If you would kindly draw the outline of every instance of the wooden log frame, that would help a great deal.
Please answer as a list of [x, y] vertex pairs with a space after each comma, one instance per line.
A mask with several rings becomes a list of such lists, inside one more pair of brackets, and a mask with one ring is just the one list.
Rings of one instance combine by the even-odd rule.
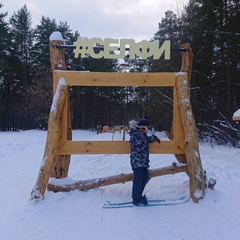
[[54, 96], [52, 105], [49, 117], [48, 132], [45, 149], [44, 154], [39, 172], [38, 178], [34, 187], [31, 193], [31, 199], [39, 199], [39, 198], [43, 199], [46, 188], [55, 163], [60, 159], [56, 158], [58, 145], [61, 137], [61, 123], [60, 121], [65, 102], [68, 89], [67, 84], [61, 81], [58, 85], [58, 87]]
[[[176, 73], [134, 73], [92, 72], [85, 72], [67, 71], [57, 70], [53, 72], [54, 79], [58, 79], [63, 76], [67, 84], [67, 85], [80, 86], [139, 86], [143, 87], [148, 86], [157, 86], [155, 87], [164, 86], [162, 87], [168, 86], [175, 87]], [[86, 141], [88, 142], [80, 141], [66, 141], [58, 150], [58, 155], [81, 154], [128, 154], [130, 150], [129, 144], [123, 141], [116, 142], [110, 141]], [[154, 143], [150, 145], [150, 153], [184, 154], [184, 135], [181, 127], [179, 111], [177, 107], [174, 107], [174, 112], [173, 121], [176, 125], [174, 129], [174, 137], [173, 141], [162, 141], [160, 145]], [[177, 100], [174, 101], [177, 105]]]
[[[76, 189], [82, 190], [124, 182], [132, 181], [132, 174], [122, 174], [105, 178], [96, 180], [78, 181], [73, 184], [63, 188], [59, 186], [55, 186], [49, 182], [50, 177], [57, 179], [67, 177], [71, 154], [96, 154], [101, 153], [106, 148], [107, 144], [112, 144], [107, 150], [111, 149], [111, 151], [106, 153], [110, 154], [129, 153], [130, 149], [129, 144], [125, 141], [115, 143], [114, 141], [104, 142], [86, 142], [72, 141], [72, 131], [70, 117], [70, 111], [67, 85], [82, 86], [140, 86], [144, 87], [151, 86], [172, 86], [174, 89], [174, 107], [172, 136], [170, 141], [162, 141], [158, 147], [154, 143], [150, 145], [150, 153], [163, 153], [179, 155], [187, 155], [181, 160], [188, 165], [180, 166], [174, 165], [164, 168], [150, 170], [150, 176], [153, 177], [181, 172], [185, 172], [189, 175], [190, 181], [190, 195], [195, 203], [205, 195], [205, 187], [204, 176], [201, 164], [195, 122], [192, 114], [188, 89], [190, 84], [191, 68], [191, 54], [182, 55], [182, 71], [187, 71], [189, 75], [181, 74], [176, 77], [176, 73], [91, 73], [64, 71], [66, 68], [63, 50], [54, 48], [53, 46], [63, 44], [63, 41], [50, 41], [50, 47], [51, 61], [53, 73], [53, 89], [54, 97], [59, 96], [55, 102], [56, 111], [52, 111], [53, 105], [49, 116], [49, 122], [47, 139], [44, 154], [37, 181], [31, 193], [31, 198], [36, 199], [43, 198], [48, 184], [48, 190], [55, 191], [66, 191]], [[59, 85], [60, 79], [66, 80], [66, 85]], [[186, 49], [190, 45], [182, 45]]]
[[[133, 180], [133, 173], [123, 174], [124, 173], [117, 175], [108, 177], [89, 180], [75, 181], [69, 184], [61, 184], [61, 180], [50, 182], [48, 185], [48, 191], [59, 192], [59, 191], [64, 192], [68, 192], [74, 190], [80, 190], [82, 191], [100, 187], [115, 184], [121, 183], [125, 183]], [[174, 162], [171, 166], [162, 168], [152, 169], [149, 170], [149, 174], [150, 178], [152, 178], [165, 175], [178, 173], [183, 172], [187, 172], [188, 168], [186, 164], [184, 165], [178, 165]]]
[[[182, 123], [184, 129], [185, 137], [185, 154], [175, 155], [179, 162], [184, 161], [188, 163], [182, 168], [174, 168], [173, 166], [154, 170], [150, 170], [150, 174], [152, 178], [155, 170], [155, 176], [159, 176], [167, 174], [181, 172], [185, 172], [189, 175], [190, 181], [190, 195], [194, 202], [198, 203], [197, 202], [204, 197], [205, 193], [205, 189], [204, 172], [202, 168], [199, 150], [198, 145], [198, 140], [194, 117], [193, 116], [190, 102], [190, 98], [188, 90], [188, 83], [186, 79], [186, 74], [182, 73], [176, 77], [176, 85], [177, 92]], [[121, 174], [119, 175], [105, 178], [89, 180], [85, 181], [77, 181], [72, 184], [64, 185], [65, 186], [51, 184], [51, 182], [48, 186], [48, 191], [69, 191], [77, 189], [80, 190], [85, 190], [98, 187], [103, 186], [114, 184], [127, 182], [132, 180], [132, 174]], [[113, 147], [114, 151], [117, 149]]]

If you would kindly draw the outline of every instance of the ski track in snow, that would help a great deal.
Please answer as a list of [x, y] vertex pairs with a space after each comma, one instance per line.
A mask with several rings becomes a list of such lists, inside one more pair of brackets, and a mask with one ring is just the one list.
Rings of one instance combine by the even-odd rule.
[[[239, 224], [240, 220], [240, 210], [239, 206], [240, 192], [240, 149], [221, 146], [212, 147], [207, 144], [200, 144], [200, 151], [203, 167], [207, 172], [208, 178], [212, 177], [216, 179], [217, 183], [214, 190], [206, 189], [206, 196], [198, 205], [190, 201], [183, 205], [142, 208], [120, 209], [102, 209], [103, 204], [108, 200], [112, 202], [131, 201], [131, 182], [103, 187], [83, 192], [77, 191], [66, 193], [60, 193], [46, 192], [44, 201], [30, 201], [30, 194], [38, 176], [38, 172], [41, 164], [45, 146], [47, 132], [35, 130], [18, 132], [0, 132], [0, 210], [1, 214], [0, 223], [0, 239], [7, 240], [57, 240], [61, 239], [76, 240], [80, 239], [129, 240], [232, 240], [238, 239], [240, 232]], [[72, 155], [69, 173], [69, 177], [75, 180], [85, 180], [131, 172], [129, 160], [129, 155]], [[145, 193], [149, 199], [166, 199], [179, 198], [179, 196], [189, 196], [189, 179], [185, 173], [163, 176], [151, 179], [145, 189]], [[96, 132], [75, 130], [73, 134], [73, 140], [112, 140], [112, 134], [106, 133], [97, 135]], [[173, 155], [150, 155], [150, 164], [152, 168], [168, 166], [176, 161]], [[115, 132], [113, 140], [122, 140], [121, 134]], [[167, 139], [163, 133], [157, 133], [161, 139]]]

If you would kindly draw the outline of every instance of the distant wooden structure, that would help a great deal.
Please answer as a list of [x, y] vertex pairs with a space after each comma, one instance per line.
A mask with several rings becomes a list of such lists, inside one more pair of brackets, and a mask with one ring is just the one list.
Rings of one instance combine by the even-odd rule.
[[72, 141], [72, 133], [70, 117], [70, 111], [68, 91], [68, 86], [130, 86], [153, 87], [162, 87], [169, 86], [173, 88], [173, 122], [172, 131], [169, 135], [170, 140], [150, 144], [150, 154], [174, 154], [177, 160], [184, 164], [179, 165], [175, 164], [171, 166], [153, 170], [149, 173], [152, 177], [181, 172], [185, 172], [189, 175], [190, 191], [190, 195], [193, 201], [196, 203], [205, 196], [205, 188], [204, 173], [201, 162], [198, 141], [198, 137], [194, 118], [191, 107], [189, 91], [192, 67], [192, 50], [188, 43], [180, 46], [188, 51], [182, 52], [182, 63], [181, 72], [177, 73], [172, 72], [150, 73], [131, 73], [99, 72], [85, 72], [67, 71], [64, 58], [64, 49], [54, 47], [63, 44], [63, 40], [50, 40], [50, 50], [53, 78], [53, 91], [54, 95], [53, 102], [49, 118], [48, 132], [45, 150], [37, 181], [31, 193], [31, 199], [43, 199], [46, 189], [50, 191], [70, 191], [76, 189], [84, 190], [96, 187], [109, 185], [132, 180], [133, 174], [122, 174], [104, 178], [85, 181], [77, 181], [69, 185], [65, 185], [49, 183], [51, 177], [58, 179], [67, 177], [70, 161], [71, 154], [130, 154], [130, 146], [128, 141]]
[[114, 133], [117, 132], [121, 133], [122, 127], [120, 126], [114, 126], [113, 131]]
[[110, 127], [106, 125], [104, 127], [103, 125], [102, 131], [103, 133], [106, 132], [110, 133]]

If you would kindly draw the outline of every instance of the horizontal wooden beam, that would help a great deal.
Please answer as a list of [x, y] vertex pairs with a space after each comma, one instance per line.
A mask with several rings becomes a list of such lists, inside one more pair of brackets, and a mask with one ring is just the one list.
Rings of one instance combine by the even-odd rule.
[[[129, 141], [67, 141], [64, 145], [59, 148], [57, 154], [60, 155], [83, 154], [130, 154], [130, 145]], [[150, 144], [149, 147], [149, 152], [152, 154], [185, 154], [185, 151], [181, 148], [173, 141], [161, 141], [161, 143], [160, 144], [156, 142]]]
[[53, 73], [54, 78], [57, 79], [63, 77], [68, 85], [73, 86], [140, 86], [144, 87], [149, 86], [149, 87], [158, 86], [166, 87], [167, 86], [174, 86], [175, 82], [176, 73], [165, 72], [163, 73], [136, 73], [102, 72], [91, 72], [71, 71], [55, 70]]

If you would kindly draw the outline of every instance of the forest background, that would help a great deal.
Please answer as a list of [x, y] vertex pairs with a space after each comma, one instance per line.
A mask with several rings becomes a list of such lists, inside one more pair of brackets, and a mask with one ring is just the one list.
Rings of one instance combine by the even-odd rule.
[[[158, 25], [158, 28], [150, 41], [159, 40], [160, 45], [166, 40], [171, 40], [171, 49], [179, 49], [181, 44], [189, 42], [194, 55], [190, 90], [191, 102], [200, 140], [220, 144], [227, 144], [238, 147], [240, 146], [240, 128], [239, 123], [232, 120], [233, 113], [240, 108], [240, 2], [236, 0], [190, 0], [179, 16], [170, 10], [165, 12], [165, 16]], [[3, 6], [0, 2], [0, 131], [14, 131], [39, 128], [47, 129], [48, 118], [52, 100], [52, 78], [49, 47], [49, 36], [55, 31], [61, 32], [66, 43], [70, 45], [80, 37], [79, 32], [71, 30], [67, 22], [62, 21], [58, 22], [43, 15], [37, 27], [32, 28], [31, 14], [25, 5], [6, 20], [7, 12], [3, 12]], [[170, 130], [172, 125], [173, 95], [173, 88], [167, 87], [69, 87], [71, 110], [72, 129], [94, 129], [99, 121], [103, 125], [126, 125], [132, 118], [137, 120], [145, 115], [149, 115], [154, 128], [159, 131]], [[73, 51], [66, 50], [65, 54], [67, 69], [77, 71], [106, 72], [179, 72], [181, 65], [181, 53], [176, 51], [171, 52], [171, 60], [166, 61], [162, 58], [155, 60], [151, 58], [144, 60], [140, 58], [130, 59], [127, 54], [121, 61], [114, 59], [94, 59], [89, 56], [82, 59], [74, 57]]]

